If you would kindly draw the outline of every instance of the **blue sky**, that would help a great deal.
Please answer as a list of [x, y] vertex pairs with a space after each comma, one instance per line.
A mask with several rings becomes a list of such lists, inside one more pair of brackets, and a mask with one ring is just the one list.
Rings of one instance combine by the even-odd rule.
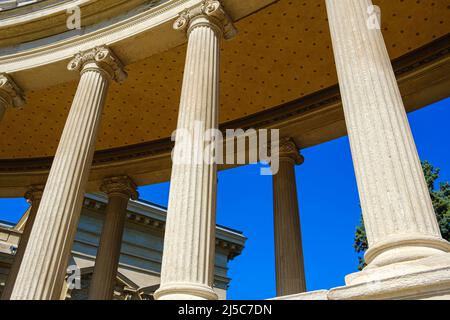
[[[345, 275], [357, 271], [357, 257], [352, 246], [355, 230], [360, 218], [360, 207], [348, 140], [344, 137], [324, 144], [303, 150], [306, 163], [296, 168], [306, 273], [308, 290], [325, 289], [343, 285]], [[217, 223], [242, 231], [248, 238], [247, 244], [242, 254], [230, 263], [229, 275], [232, 279], [228, 295], [229, 299], [259, 299], [275, 297], [275, 270], [273, 237], [272, 194], [272, 177], [259, 175], [259, 165], [252, 165], [219, 172], [217, 211]], [[441, 168], [441, 181], [450, 181], [450, 98], [429, 106], [408, 115], [420, 157]], [[0, 199], [0, 220], [17, 221], [28, 206], [23, 199]], [[169, 189], [169, 183], [164, 183], [140, 188], [141, 198], [166, 206]]]

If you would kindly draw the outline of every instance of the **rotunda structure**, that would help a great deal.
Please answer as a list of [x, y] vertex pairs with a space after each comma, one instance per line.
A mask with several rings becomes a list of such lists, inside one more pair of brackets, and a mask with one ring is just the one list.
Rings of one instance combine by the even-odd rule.
[[[22, 197], [37, 186], [44, 186], [27, 240], [11, 293], [10, 299], [61, 299], [67, 265], [85, 193], [105, 192], [109, 197], [107, 250], [119, 249], [127, 201], [136, 198], [137, 187], [171, 180], [160, 288], [155, 294], [156, 299], [218, 299], [212, 288], [214, 274], [216, 171], [243, 164], [219, 164], [203, 161], [194, 165], [173, 163], [171, 158], [176, 128], [194, 131], [197, 121], [203, 130], [279, 129], [279, 150], [271, 155], [280, 158], [279, 170], [274, 177], [274, 211], [278, 299], [351, 299], [450, 298], [450, 244], [441, 237], [406, 114], [450, 96], [450, 11], [447, 1], [349, 0], [36, 0], [32, 1], [5, 1], [0, 7], [0, 197]], [[294, 166], [302, 164], [301, 150], [345, 135], [349, 136], [369, 245], [366, 270], [347, 276], [345, 287], [306, 293]], [[117, 268], [117, 254], [105, 254], [100, 269]], [[185, 148], [192, 159], [197, 157], [196, 151], [177, 139], [175, 148]], [[208, 142], [200, 141], [208, 149]]]

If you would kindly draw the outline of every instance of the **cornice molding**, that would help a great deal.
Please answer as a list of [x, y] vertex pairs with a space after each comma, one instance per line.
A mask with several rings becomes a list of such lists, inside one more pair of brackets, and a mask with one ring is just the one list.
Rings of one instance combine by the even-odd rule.
[[1, 20], [0, 24], [0, 28], [11, 27], [15, 25], [24, 24], [53, 15], [60, 12], [65, 12], [68, 8], [76, 6], [80, 7], [96, 0], [46, 0], [15, 7], [0, 12], [0, 16]]
[[[29, 50], [25, 50], [12, 54], [0, 56], [0, 66], [3, 71], [11, 73], [33, 68], [54, 63], [60, 61], [68, 60], [80, 51], [88, 50], [91, 48], [106, 45], [111, 45], [149, 30], [162, 23], [176, 18], [180, 10], [179, 6], [194, 5], [201, 0], [171, 0], [124, 20], [86, 34], [72, 37], [71, 38], [41, 46]], [[160, 19], [153, 19], [157, 17]]]
[[[183, 44], [186, 40], [181, 33], [174, 31], [169, 34], [168, 30], [184, 9], [199, 5], [202, 0], [169, 0], [160, 2], [165, 0], [155, 0], [156, 2], [141, 6], [131, 13], [125, 13], [119, 17], [111, 18], [107, 21], [88, 26], [80, 30], [68, 31], [33, 41], [8, 47], [0, 48], [0, 71], [12, 74], [22, 74], [30, 70], [44, 74], [47, 69], [69, 61], [77, 52], [104, 45], [112, 47], [116, 52], [125, 53], [122, 62], [126, 65], [146, 58], [155, 54]], [[235, 22], [279, 0], [254, 0], [250, 3], [243, 4], [241, 0], [226, 0], [227, 6], [231, 7], [232, 11], [228, 13]], [[28, 90], [40, 88], [74, 80], [74, 77], [63, 72], [56, 77], [46, 79], [45, 83], [28, 80], [23, 87]], [[143, 41], [156, 43], [152, 47], [146, 46], [145, 51], [139, 50], [130, 50], [130, 42], [138, 37]]]
[[[140, 214], [135, 212], [127, 211], [126, 218], [129, 222], [132, 222], [145, 227], [149, 227], [159, 232], [164, 232], [166, 223], [165, 220], [158, 219]], [[216, 247], [228, 251], [228, 257], [230, 260], [239, 255], [243, 251], [244, 246], [216, 237]], [[105, 212], [107, 205], [105, 202], [86, 197], [83, 203], [83, 207], [92, 210], [100, 212]]]

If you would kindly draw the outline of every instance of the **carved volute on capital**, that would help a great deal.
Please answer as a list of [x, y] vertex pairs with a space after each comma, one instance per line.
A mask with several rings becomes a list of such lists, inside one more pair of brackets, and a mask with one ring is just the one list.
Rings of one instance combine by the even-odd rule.
[[2, 73], [4, 74], [0, 74], [0, 96], [4, 99], [6, 103], [5, 107], [20, 107], [25, 104], [25, 100], [24, 93], [12, 79], [9, 75]]
[[292, 159], [295, 163], [295, 164], [300, 165], [304, 162], [304, 158], [300, 153], [299, 149], [295, 143], [291, 138], [283, 138], [280, 140], [279, 149], [279, 155], [280, 159], [284, 158], [288, 158]]
[[[224, 39], [228, 40], [233, 38], [237, 34], [237, 30], [233, 24], [231, 18], [226, 12], [221, 4], [219, 0], [203, 0], [201, 4], [191, 8], [187, 9], [180, 13], [178, 18], [175, 22], [173, 26], [175, 30], [184, 31], [189, 35], [193, 28], [206, 24], [211, 27], [216, 29], [220, 35], [223, 35]], [[200, 19], [196, 20], [196, 19], [201, 17], [207, 18], [202, 21]]]
[[74, 58], [70, 61], [67, 68], [71, 71], [75, 71], [84, 72], [91, 69], [93, 63], [99, 68], [103, 70], [109, 74], [114, 81], [121, 82], [127, 78], [127, 74], [124, 70], [123, 64], [113, 52], [112, 50], [107, 47], [95, 47], [95, 48], [76, 54]]
[[34, 201], [40, 201], [42, 198], [45, 186], [43, 185], [34, 185], [30, 186], [24, 196], [28, 203], [33, 204]]
[[137, 185], [127, 176], [119, 176], [117, 177], [113, 177], [105, 178], [100, 188], [101, 191], [109, 196], [113, 194], [118, 194], [128, 198], [129, 199], [137, 200], [139, 196], [137, 189]]

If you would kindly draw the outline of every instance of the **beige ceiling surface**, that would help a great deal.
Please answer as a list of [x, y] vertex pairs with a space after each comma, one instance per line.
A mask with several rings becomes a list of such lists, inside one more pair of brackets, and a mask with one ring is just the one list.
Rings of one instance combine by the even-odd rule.
[[[307, 95], [337, 83], [337, 79], [326, 17], [325, 1], [312, 0], [281, 0], [275, 4], [236, 23], [240, 33], [236, 38], [222, 44], [221, 69], [220, 121], [225, 122], [247, 116]], [[122, 84], [111, 84], [98, 138], [97, 149], [101, 150], [136, 144], [168, 137], [176, 126], [186, 47], [181, 46], [126, 67], [130, 77]], [[68, 83], [42, 90], [27, 92], [27, 105], [22, 109], [8, 110], [0, 125], [0, 159], [50, 156], [54, 154], [76, 89], [76, 83]], [[446, 34], [449, 30], [450, 10], [447, 0], [423, 1], [382, 0], [373, 2], [380, 5], [382, 10], [383, 32], [390, 55], [393, 59], [422, 46]]]

